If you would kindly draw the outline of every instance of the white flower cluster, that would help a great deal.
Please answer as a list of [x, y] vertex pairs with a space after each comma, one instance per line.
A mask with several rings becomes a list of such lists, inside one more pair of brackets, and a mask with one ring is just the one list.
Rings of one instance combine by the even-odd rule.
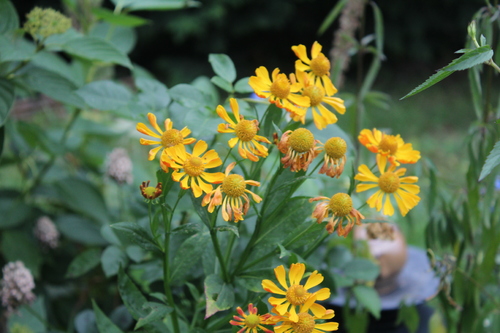
[[127, 184], [131, 184], [133, 180], [132, 171], [132, 162], [127, 152], [124, 148], [114, 148], [109, 154], [107, 158], [107, 175], [117, 182], [121, 184], [125, 183]]
[[37, 239], [44, 245], [48, 247], [53, 249], [57, 247], [59, 243], [60, 234], [55, 225], [49, 217], [43, 216], [38, 219], [35, 226], [34, 230], [34, 234]]
[[3, 278], [0, 283], [1, 287], [0, 294], [3, 307], [7, 308], [7, 313], [10, 313], [14, 311], [24, 304], [28, 304], [34, 301], [35, 295], [32, 291], [35, 287], [34, 279], [31, 273], [24, 265], [22, 261], [14, 261], [16, 262], [11, 262], [4, 266], [2, 270], [3, 274]]

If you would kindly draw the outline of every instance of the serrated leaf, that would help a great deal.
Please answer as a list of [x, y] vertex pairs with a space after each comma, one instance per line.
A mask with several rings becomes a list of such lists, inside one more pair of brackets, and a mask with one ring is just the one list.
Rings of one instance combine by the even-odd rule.
[[372, 314], [375, 318], [379, 319], [380, 317], [381, 305], [381, 301], [379, 296], [375, 289], [364, 285], [357, 285], [352, 288], [353, 293], [357, 301]]
[[94, 300], [92, 298], [92, 304], [95, 316], [96, 324], [99, 330], [99, 332], [114, 333], [123, 333], [123, 331], [118, 328], [102, 311], [98, 306]]
[[478, 181], [482, 180], [491, 173], [492, 169], [499, 165], [500, 163], [500, 141], [497, 141], [492, 150], [488, 156], [482, 168]]
[[209, 60], [215, 73], [222, 78], [230, 83], [234, 82], [236, 78], [236, 70], [233, 62], [230, 57], [225, 54], [209, 54]]
[[148, 324], [158, 321], [162, 321], [169, 313], [173, 311], [172, 308], [162, 304], [153, 302], [150, 302], [144, 307], [150, 309], [149, 313], [144, 317], [139, 319], [135, 325], [134, 330], [136, 330]]
[[146, 24], [150, 21], [138, 16], [130, 15], [121, 13], [119, 14], [105, 8], [101, 7], [99, 8], [92, 8], [92, 12], [96, 17], [114, 25], [129, 27], [136, 27]]
[[14, 85], [8, 80], [0, 77], [0, 127], [2, 127], [6, 120], [9, 114], [15, 98], [14, 89]]
[[172, 265], [172, 276], [171, 274], [172, 283], [181, 283], [188, 275], [190, 271], [199, 261], [203, 253], [206, 249], [210, 242], [210, 236], [208, 232], [204, 232], [193, 235], [186, 239], [177, 250]]
[[111, 228], [115, 230], [117, 234], [122, 234], [126, 237], [132, 242], [138, 245], [144, 249], [150, 251], [160, 251], [160, 249], [149, 233], [143, 227], [136, 223], [126, 222], [111, 224]]
[[118, 289], [121, 296], [123, 302], [129, 311], [132, 316], [137, 320], [142, 317], [147, 316], [148, 312], [144, 309], [144, 305], [148, 303], [145, 297], [136, 286], [124, 271], [123, 268], [120, 268], [118, 274]]
[[83, 275], [99, 265], [101, 256], [101, 250], [97, 248], [88, 249], [81, 253], [72, 260], [69, 266], [65, 275], [65, 278], [75, 278]]
[[93, 108], [100, 110], [117, 110], [127, 105], [133, 95], [123, 86], [110, 80], [103, 80], [89, 83], [76, 91], [76, 94], [82, 98], [86, 104]]
[[80, 38], [70, 40], [61, 46], [62, 50], [72, 55], [94, 61], [113, 64], [118, 64], [131, 69], [133, 67], [128, 57], [108, 41], [94, 37], [82, 37]]
[[400, 99], [401, 100], [406, 99], [404, 98], [410, 97], [434, 85], [447, 77], [453, 73], [453, 71], [443, 71], [441, 70], [436, 73], [427, 79], [425, 82], [418, 86], [409, 93]]
[[228, 225], [224, 226], [218, 226], [214, 228], [215, 230], [220, 231], [229, 231], [231, 232], [238, 237], [239, 237], [239, 232], [237, 227], [233, 225]]
[[220, 88], [229, 93], [232, 93], [234, 90], [232, 84], [223, 78], [219, 76], [215, 76], [211, 78], [211, 82], [213, 83]]
[[234, 293], [232, 285], [225, 283], [217, 274], [213, 274], [206, 277], [204, 282], [205, 290], [206, 304], [206, 308], [205, 319], [220, 311], [226, 310], [232, 307], [234, 303]]
[[493, 55], [493, 51], [489, 45], [485, 45], [476, 49], [466, 52], [459, 58], [454, 60], [448, 65], [441, 70], [450, 71], [464, 70], [483, 63], [491, 59]]
[[0, 34], [4, 34], [10, 31], [15, 30], [19, 28], [19, 18], [17, 12], [15, 8], [11, 2], [7, 0], [0, 0]]

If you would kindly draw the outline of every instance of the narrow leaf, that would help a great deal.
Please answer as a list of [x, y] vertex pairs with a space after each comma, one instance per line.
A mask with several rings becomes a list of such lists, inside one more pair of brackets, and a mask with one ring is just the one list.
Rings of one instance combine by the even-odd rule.
[[491, 59], [493, 55], [493, 51], [489, 45], [486, 45], [467, 52], [457, 59], [454, 60], [448, 65], [441, 70], [450, 71], [464, 70], [483, 63]]
[[173, 311], [172, 308], [162, 304], [153, 302], [149, 302], [145, 307], [150, 308], [151, 309], [147, 316], [140, 318], [134, 328], [136, 330], [148, 324], [158, 321], [162, 321], [169, 313]]
[[118, 14], [108, 9], [104, 8], [95, 8], [91, 11], [96, 17], [104, 20], [105, 21], [114, 25], [130, 27], [134, 27], [144, 25], [148, 23], [148, 20], [137, 16], [125, 14]]
[[453, 73], [453, 71], [443, 71], [441, 70], [436, 73], [430, 77], [423, 83], [414, 89], [409, 93], [400, 99], [401, 100], [414, 95], [434, 85], [447, 77]]
[[9, 114], [15, 98], [14, 91], [14, 85], [8, 80], [0, 77], [0, 127], [2, 127], [6, 120]]
[[121, 222], [110, 225], [115, 230], [117, 234], [121, 234], [128, 238], [132, 242], [138, 245], [144, 249], [150, 251], [158, 251], [160, 250], [157, 244], [146, 230], [137, 223], [125, 222]]
[[233, 225], [227, 225], [223, 226], [219, 226], [215, 227], [215, 230], [220, 231], [229, 231], [231, 232], [238, 237], [239, 237], [239, 232], [237, 227]]
[[100, 261], [101, 254], [101, 250], [97, 248], [92, 248], [86, 250], [73, 259], [68, 268], [66, 273], [65, 278], [75, 278], [81, 276], [85, 274], [94, 268], [97, 267]]
[[118, 328], [102, 311], [98, 306], [94, 300], [92, 298], [92, 304], [95, 316], [96, 323], [99, 330], [99, 332], [114, 333], [123, 333], [123, 331]]
[[479, 181], [483, 180], [486, 176], [490, 174], [493, 168], [500, 164], [500, 141], [497, 141], [492, 150], [488, 156], [484, 165], [481, 171], [480, 176], [478, 180]]

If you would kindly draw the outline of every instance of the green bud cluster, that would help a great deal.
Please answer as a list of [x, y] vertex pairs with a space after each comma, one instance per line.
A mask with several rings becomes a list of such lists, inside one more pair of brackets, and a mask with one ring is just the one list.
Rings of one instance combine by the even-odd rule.
[[50, 8], [44, 9], [35, 6], [27, 15], [27, 20], [25, 23], [24, 28], [26, 32], [32, 35], [35, 40], [42, 38], [42, 39], [52, 35], [62, 33], [68, 30], [71, 26], [71, 19], [65, 16], [59, 12]]

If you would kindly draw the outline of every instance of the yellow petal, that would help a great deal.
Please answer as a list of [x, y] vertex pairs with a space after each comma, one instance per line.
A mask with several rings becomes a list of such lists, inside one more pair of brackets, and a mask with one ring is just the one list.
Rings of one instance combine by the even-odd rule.
[[274, 270], [275, 275], [279, 283], [286, 289], [288, 289], [289, 288], [286, 280], [286, 273], [285, 269], [283, 265], [277, 266]]
[[310, 60], [307, 55], [307, 51], [305, 46], [301, 44], [297, 46], [292, 46], [292, 49], [295, 54], [299, 59], [305, 63], [309, 64], [310, 62]]
[[286, 295], [286, 292], [277, 287], [275, 283], [270, 280], [266, 279], [262, 281], [262, 286], [265, 291], [276, 294], [285, 295]]
[[290, 283], [291, 285], [300, 284], [300, 282], [305, 272], [305, 264], [301, 263], [294, 263], [293, 265], [292, 263], [289, 273], [289, 277]]
[[358, 167], [358, 172], [359, 172], [355, 177], [356, 180], [363, 181], [377, 182], [378, 184], [378, 177], [376, 177], [368, 167], [364, 164]]
[[161, 141], [149, 140], [141, 138], [140, 139], [140, 144], [143, 145], [159, 145], [157, 144], [161, 145]]
[[148, 113], [148, 115], [147, 116], [150, 123], [157, 131], [160, 135], [164, 133], [163, 132], [159, 126], [158, 127], [156, 116], [152, 113]]
[[220, 117], [230, 124], [235, 125], [235, 122], [229, 117], [227, 112], [223, 106], [222, 105], [218, 105], [216, 109], [216, 111], [219, 116]]
[[307, 290], [316, 286], [320, 284], [324, 279], [324, 278], [321, 274], [316, 271], [314, 271], [308, 278], [304, 287]]
[[378, 186], [378, 184], [358, 184], [356, 187], [356, 192], [361, 192], [374, 188]]
[[312, 59], [316, 58], [320, 53], [322, 49], [321, 43], [320, 45], [317, 41], [315, 41], [311, 49], [311, 55]]
[[230, 148], [234, 148], [234, 147], [239, 140], [239, 139], [240, 138], [236, 137], [231, 139], [228, 141], [228, 144]]
[[314, 293], [316, 297], [316, 299], [320, 301], [325, 300], [329, 298], [330, 298], [331, 293], [329, 288], [322, 288]]
[[143, 134], [157, 138], [161, 138], [161, 136], [155, 133], [150, 129], [143, 123], [138, 123], [136, 126], [136, 130]]
[[383, 214], [388, 216], [392, 216], [394, 213], [394, 209], [390, 199], [390, 195], [387, 195], [387, 197], [384, 205]]
[[159, 147], [154, 148], [149, 151], [148, 160], [153, 160], [160, 149], [164, 147], [161, 146], [157, 146]]
[[225, 176], [223, 172], [211, 173], [204, 172], [199, 176], [201, 177], [205, 180], [210, 183], [216, 184], [220, 183], [224, 180]]
[[339, 326], [339, 323], [335, 322], [326, 322], [328, 323], [317, 324], [316, 323], [315, 328], [323, 331], [334, 331], [338, 330]]
[[202, 191], [202, 190], [198, 185], [195, 180], [194, 178], [191, 182], [191, 188], [195, 197], [197, 198], [201, 196], [203, 192]]
[[232, 110], [236, 120], [236, 123], [239, 123], [240, 121], [239, 106], [237, 100], [234, 98], [230, 98], [230, 106]]
[[325, 315], [326, 311], [325, 307], [317, 303], [315, 303], [311, 305], [310, 309], [317, 318], [321, 318]]
[[194, 146], [192, 155], [197, 157], [201, 155], [204, 151], [205, 152], [208, 147], [207, 143], [205, 141], [201, 140], [199, 140]]

